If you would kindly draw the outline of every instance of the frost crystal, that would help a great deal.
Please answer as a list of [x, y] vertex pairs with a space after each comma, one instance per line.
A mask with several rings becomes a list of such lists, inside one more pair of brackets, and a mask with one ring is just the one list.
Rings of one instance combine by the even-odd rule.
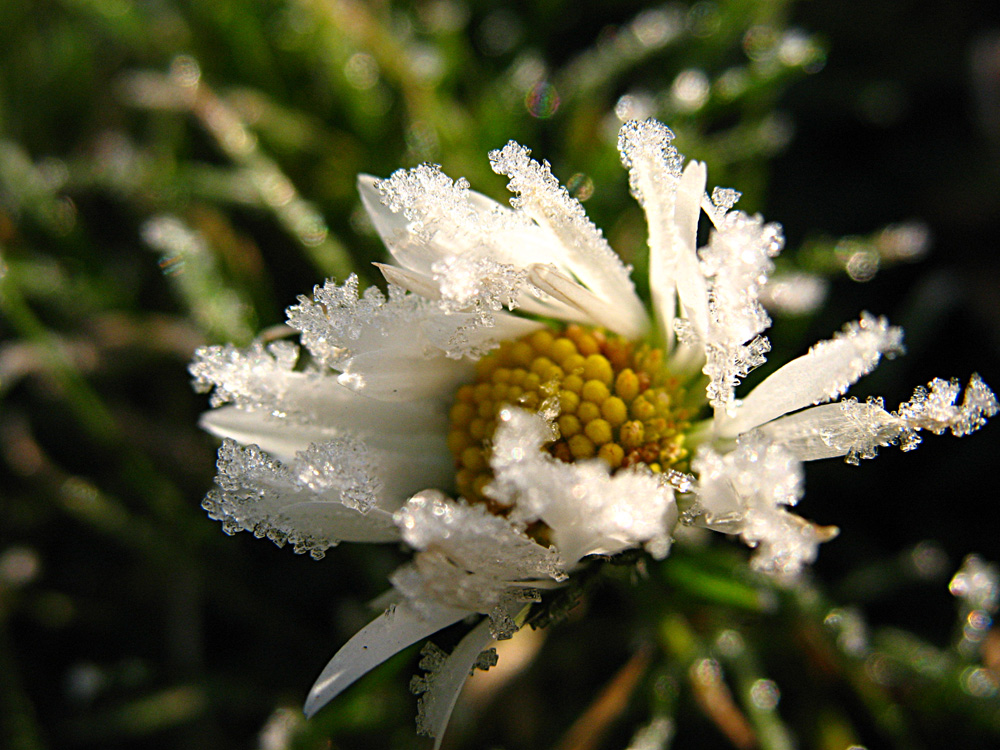
[[405, 542], [418, 551], [413, 564], [397, 572], [393, 578], [394, 586], [418, 605], [429, 598], [473, 611], [488, 613], [495, 608], [510, 587], [531, 587], [565, 579], [564, 564], [555, 548], [545, 548], [530, 539], [506, 520], [490, 514], [483, 505], [472, 506], [450, 500], [438, 491], [425, 491], [414, 496], [396, 513], [395, 520]]
[[586, 262], [575, 264], [572, 270], [582, 283], [600, 297], [609, 302], [618, 302], [629, 308], [624, 312], [641, 326], [646, 316], [636, 295], [627, 268], [608, 244], [600, 230], [588, 219], [582, 207], [554, 177], [547, 162], [539, 163], [529, 158], [530, 150], [512, 141], [502, 149], [492, 151], [489, 156], [494, 171], [509, 178], [508, 188], [516, 195], [511, 200], [511, 204], [536, 222], [558, 246], [565, 248], [569, 257], [578, 256]]
[[[310, 446], [288, 466], [276, 461], [255, 446], [242, 447], [231, 440], [225, 440], [219, 452], [217, 486], [202, 503], [210, 518], [221, 521], [225, 532], [252, 531], [256, 537], [267, 537], [280, 546], [290, 542], [298, 553], [310, 552], [315, 558], [340, 541], [357, 536], [388, 540], [396, 536], [389, 515], [373, 507], [380, 489], [380, 482], [363, 445], [345, 440]], [[330, 529], [339, 527], [340, 536], [335, 536]]]
[[210, 403], [214, 408], [231, 402], [243, 408], [254, 410], [259, 409], [285, 415], [285, 398], [287, 394], [287, 381], [282, 375], [292, 372], [298, 357], [298, 347], [291, 343], [278, 341], [266, 347], [258, 341], [245, 351], [232, 345], [200, 347], [196, 352], [194, 360], [189, 367], [197, 391], [203, 393], [211, 392]]
[[566, 563], [571, 565], [587, 554], [611, 554], [642, 544], [658, 558], [667, 554], [678, 515], [672, 489], [649, 473], [627, 470], [610, 476], [608, 464], [598, 459], [566, 464], [541, 451], [542, 446], [554, 438], [553, 427], [541, 416], [510, 407], [501, 411], [491, 462], [496, 478], [488, 492], [494, 497], [515, 504], [511, 518], [524, 523], [542, 520], [551, 528], [556, 545]]
[[781, 251], [784, 242], [780, 226], [776, 224], [764, 224], [761, 218], [735, 211], [727, 214], [721, 226], [713, 232], [708, 246], [700, 251], [703, 271], [709, 282], [709, 302], [710, 320], [706, 343], [706, 363], [702, 371], [711, 378], [707, 391], [709, 401], [716, 409], [729, 410], [734, 404], [734, 389], [749, 372], [764, 362], [771, 344], [760, 334], [771, 322], [758, 299], [759, 293], [773, 269], [771, 258]]
[[831, 537], [834, 532], [818, 527], [787, 511], [784, 507], [796, 504], [802, 493], [802, 466], [790, 452], [757, 433], [752, 433], [741, 438], [733, 452], [721, 455], [710, 449], [702, 449], [691, 464], [700, 477], [695, 492], [700, 507], [704, 513], [704, 523], [710, 528], [729, 533], [739, 533], [745, 543], [757, 549], [753, 562], [756, 569], [790, 576], [798, 573], [802, 566], [814, 560], [819, 543]]

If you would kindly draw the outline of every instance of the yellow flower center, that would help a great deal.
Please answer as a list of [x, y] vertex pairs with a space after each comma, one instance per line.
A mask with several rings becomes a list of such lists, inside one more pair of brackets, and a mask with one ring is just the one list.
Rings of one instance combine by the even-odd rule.
[[544, 329], [519, 339], [505, 342], [476, 364], [476, 382], [459, 387], [451, 410], [448, 443], [455, 461], [457, 491], [471, 503], [487, 502], [493, 512], [502, 513], [507, 509], [483, 493], [493, 476], [489, 463], [499, 410], [511, 404], [534, 412], [551, 405], [557, 405], [559, 438], [545, 448], [553, 457], [566, 462], [599, 457], [615, 471], [641, 464], [656, 472], [682, 467], [688, 456], [683, 442], [690, 414], [682, 405], [684, 393], [677, 380], [665, 370], [663, 351], [600, 330], [571, 325], [559, 331]]

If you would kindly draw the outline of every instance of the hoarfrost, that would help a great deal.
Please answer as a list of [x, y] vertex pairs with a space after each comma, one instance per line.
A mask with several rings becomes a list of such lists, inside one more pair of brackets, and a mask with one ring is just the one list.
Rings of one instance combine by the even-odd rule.
[[290, 542], [298, 554], [308, 552], [318, 558], [329, 548], [344, 540], [388, 541], [398, 537], [388, 513], [374, 507], [382, 486], [362, 444], [349, 440], [338, 440], [311, 446], [286, 465], [272, 458], [254, 445], [243, 447], [227, 438], [219, 449], [217, 487], [207, 495], [202, 505], [212, 519], [221, 521], [226, 534], [249, 531], [259, 538], [267, 537], [281, 547]]

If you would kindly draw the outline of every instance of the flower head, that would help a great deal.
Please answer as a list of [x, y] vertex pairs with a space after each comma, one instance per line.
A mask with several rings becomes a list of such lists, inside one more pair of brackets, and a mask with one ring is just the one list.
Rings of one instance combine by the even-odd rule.
[[[878, 399], [837, 401], [856, 380], [902, 349], [902, 331], [866, 313], [738, 398], [741, 379], [766, 360], [768, 316], [759, 301], [783, 242], [781, 227], [733, 209], [739, 193], [716, 188], [709, 199], [705, 164], [683, 161], [666, 126], [650, 121], [626, 123], [618, 139], [622, 160], [649, 226], [651, 316], [637, 295], [628, 269], [547, 166], [515, 142], [489, 154], [494, 171], [509, 178], [511, 208], [495, 203], [429, 164], [382, 179], [359, 178], [362, 200], [396, 264], [379, 266], [389, 284], [388, 296], [371, 287], [360, 295], [357, 278], [324, 284], [287, 311], [300, 342], [202, 348], [191, 367], [197, 386], [213, 395], [203, 426], [222, 438], [217, 485], [203, 505], [228, 533], [246, 530], [319, 557], [338, 541], [403, 541], [414, 550], [413, 561], [392, 575], [392, 604], [338, 652], [315, 684], [305, 710], [315, 711], [370, 668], [407, 646], [469, 615], [488, 614], [448, 657], [435, 653], [433, 674], [421, 683], [424, 729], [439, 739], [464, 679], [493, 639], [511, 635], [542, 591], [562, 585], [587, 556], [641, 548], [657, 559], [667, 555], [678, 522], [738, 535], [755, 550], [755, 567], [792, 577], [834, 533], [789, 511], [802, 494], [802, 461], [839, 456], [855, 463], [891, 443], [914, 449], [923, 430], [969, 434], [997, 412], [997, 399], [976, 375], [962, 392], [958, 381], [935, 380], [892, 413]], [[703, 212], [712, 226], [707, 246], [696, 247]]]

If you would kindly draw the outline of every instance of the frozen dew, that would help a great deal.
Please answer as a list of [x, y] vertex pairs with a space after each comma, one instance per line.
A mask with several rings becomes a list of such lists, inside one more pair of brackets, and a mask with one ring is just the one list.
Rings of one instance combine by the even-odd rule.
[[829, 282], [823, 277], [801, 272], [792, 272], [774, 275], [761, 290], [760, 299], [765, 308], [774, 313], [793, 316], [799, 316], [811, 313], [819, 308], [826, 298], [829, 290]]
[[928, 252], [931, 242], [931, 235], [929, 227], [925, 223], [918, 221], [910, 221], [885, 227], [875, 236], [874, 243], [876, 249], [883, 259], [890, 261], [904, 261], [911, 262], [923, 258]]
[[643, 11], [629, 24], [633, 34], [643, 47], [654, 49], [664, 46], [674, 40], [681, 31], [681, 22], [680, 13], [673, 8], [663, 7]]
[[362, 91], [368, 90], [376, 86], [379, 80], [379, 68], [375, 58], [366, 53], [359, 52], [352, 55], [344, 65], [344, 76], [351, 86]]
[[169, 74], [174, 83], [179, 86], [187, 88], [192, 88], [197, 86], [201, 78], [201, 71], [200, 66], [195, 58], [189, 55], [178, 55], [171, 61]]
[[545, 80], [541, 80], [532, 85], [525, 94], [524, 103], [529, 114], [536, 119], [548, 119], [555, 115], [559, 108], [561, 103], [560, 95], [553, 84]]
[[676, 731], [675, 722], [667, 716], [657, 716], [637, 731], [626, 750], [665, 750], [669, 745]]
[[756, 679], [750, 689], [750, 698], [755, 707], [763, 711], [772, 711], [776, 709], [780, 700], [780, 691], [777, 685], [774, 681], [767, 679]]
[[41, 560], [37, 552], [33, 548], [22, 546], [10, 546], [0, 554], [0, 587], [18, 588], [27, 585], [37, 578], [41, 571]]
[[584, 173], [576, 173], [567, 180], [566, 187], [572, 197], [581, 202], [584, 202], [592, 196], [594, 191], [594, 184], [592, 179]]
[[985, 699], [992, 698], [997, 695], [998, 689], [997, 679], [991, 670], [983, 667], [970, 667], [964, 669], [959, 678], [959, 682], [964, 692], [975, 698]]
[[969, 555], [963, 562], [962, 566], [949, 583], [949, 592], [961, 601], [963, 605], [972, 610], [982, 610], [989, 613], [996, 612], [1000, 595], [1000, 572], [995, 565], [987, 563], [977, 555]]
[[751, 27], [744, 33], [742, 43], [743, 49], [748, 58], [757, 63], [767, 62], [773, 59], [778, 41], [778, 33], [773, 27], [764, 25], [756, 25]]
[[852, 607], [832, 609], [824, 618], [824, 625], [834, 633], [838, 647], [847, 654], [856, 658], [864, 656], [870, 649], [870, 643], [867, 625], [859, 611]]
[[513, 11], [507, 8], [499, 8], [488, 13], [484, 18], [477, 31], [477, 39], [483, 52], [490, 56], [500, 56], [513, 49], [520, 39], [523, 32], [521, 20]]
[[705, 72], [697, 69], [688, 69], [680, 73], [675, 79], [670, 89], [672, 100], [679, 110], [686, 112], [692, 112], [699, 109], [707, 102], [710, 91], [710, 82]]
[[652, 96], [644, 92], [631, 92], [623, 95], [616, 102], [614, 110], [615, 115], [621, 123], [645, 120], [652, 114], [655, 108], [655, 102]]

